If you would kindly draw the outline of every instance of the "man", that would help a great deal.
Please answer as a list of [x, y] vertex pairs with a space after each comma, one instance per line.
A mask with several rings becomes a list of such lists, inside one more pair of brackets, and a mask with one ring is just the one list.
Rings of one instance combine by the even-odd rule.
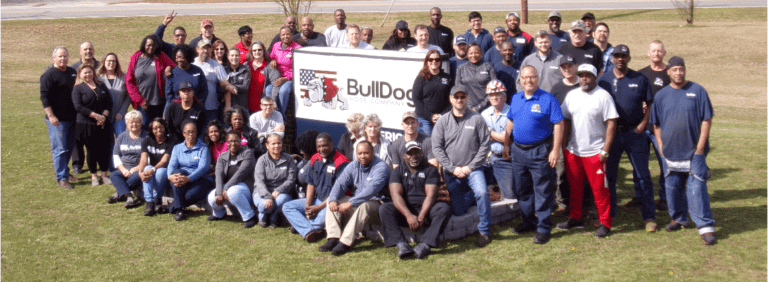
[[426, 53], [430, 50], [435, 49], [439, 51], [441, 55], [445, 54], [442, 48], [436, 45], [429, 44], [429, 28], [425, 25], [418, 25], [413, 29], [416, 35], [417, 45], [407, 49], [406, 52], [417, 53]]
[[454, 37], [453, 31], [449, 28], [441, 24], [442, 17], [442, 13], [441, 9], [437, 7], [433, 7], [430, 11], [430, 19], [431, 23], [428, 27], [428, 31], [429, 37], [428, 44], [435, 45], [439, 47], [451, 57], [455, 55], [455, 53], [452, 49], [452, 41]]
[[[402, 259], [414, 254], [420, 259], [425, 259], [433, 248], [439, 247], [439, 237], [443, 232], [451, 215], [450, 206], [444, 202], [437, 202], [439, 179], [439, 172], [434, 166], [428, 165], [424, 158], [425, 152], [417, 141], [410, 141], [397, 151], [402, 151], [403, 165], [396, 168], [392, 171], [389, 181], [389, 193], [392, 198], [392, 202], [386, 202], [380, 206], [378, 212], [382, 224], [385, 247], [398, 246], [398, 257]], [[419, 234], [418, 239], [419, 243], [415, 248], [411, 248], [406, 241], [400, 226], [408, 226], [410, 230]]]
[[401, 125], [403, 129], [403, 135], [399, 137], [389, 145], [388, 153], [392, 162], [393, 169], [398, 167], [403, 161], [402, 157], [405, 152], [405, 144], [412, 141], [417, 143], [423, 150], [423, 154], [421, 157], [427, 160], [427, 162], [437, 168], [438, 167], [438, 163], [437, 159], [433, 157], [432, 150], [432, 144], [430, 136], [422, 133], [418, 133], [419, 123], [416, 114], [412, 111], [408, 111], [404, 113], [403, 112]]
[[481, 115], [485, 123], [489, 133], [490, 139], [490, 154], [484, 168], [486, 172], [486, 177], [493, 176], [503, 197], [507, 199], [516, 199], [513, 189], [514, 183], [512, 165], [509, 159], [503, 159], [505, 133], [507, 121], [507, 114], [509, 110], [509, 105], [505, 103], [507, 102], [506, 93], [507, 90], [501, 81], [497, 79], [489, 82], [486, 87], [486, 91], [491, 106], [482, 111]]
[[206, 123], [212, 120], [217, 119], [222, 120], [219, 116], [219, 93], [216, 91], [219, 85], [225, 86], [230, 93], [236, 93], [236, 88], [229, 84], [226, 71], [224, 69], [215, 59], [210, 58], [212, 53], [211, 48], [211, 43], [206, 39], [198, 41], [197, 49], [198, 57], [194, 60], [193, 64], [201, 69], [205, 75], [206, 83], [208, 91], [208, 95], [205, 100], [204, 105], [206, 110], [204, 115]]
[[185, 43], [187, 35], [186, 31], [183, 27], [179, 26], [176, 27], [173, 32], [174, 39], [174, 43], [163, 42], [163, 38], [165, 30], [169, 24], [170, 24], [177, 14], [173, 11], [164, 17], [163, 22], [159, 25], [154, 33], [160, 40], [161, 42], [156, 43], [162, 52], [166, 54], [170, 58], [174, 58], [172, 52], [176, 45], [183, 44]]
[[503, 152], [504, 159], [511, 159], [511, 165], [514, 177], [515, 190], [523, 217], [523, 222], [511, 230], [517, 234], [523, 234], [535, 230], [536, 234], [532, 242], [543, 245], [549, 241], [551, 230], [551, 223], [550, 216], [554, 195], [556, 174], [554, 169], [559, 159], [564, 128], [562, 115], [559, 104], [554, 96], [538, 88], [538, 78], [535, 68], [531, 66], [527, 66], [522, 69], [520, 78], [523, 83], [523, 91], [514, 97], [508, 110]]
[[586, 12], [582, 17], [581, 20], [584, 21], [585, 25], [586, 40], [589, 42], [593, 42], [594, 36], [595, 26], [596, 20], [594, 14], [590, 12]]
[[548, 34], [550, 39], [552, 50], [559, 50], [560, 47], [570, 42], [570, 38], [567, 32], [565, 32], [560, 29], [562, 21], [562, 15], [557, 11], [551, 11], [548, 17], [548, 25], [549, 29]]
[[214, 26], [211, 19], [204, 19], [201, 23], [201, 35], [195, 38], [190, 41], [189, 46], [192, 46], [193, 48], [197, 47], [200, 40], [205, 39], [212, 43], [219, 39], [214, 34]]
[[603, 73], [607, 73], [611, 71], [614, 67], [612, 59], [612, 55], [614, 48], [608, 41], [610, 31], [608, 27], [604, 22], [601, 22], [596, 25], [594, 32], [594, 42], [599, 48], [603, 53], [603, 58], [602, 56], [604, 66]]
[[598, 86], [606, 90], [613, 98], [619, 117], [617, 123], [617, 131], [607, 159], [605, 171], [611, 198], [611, 217], [616, 217], [616, 205], [617, 199], [616, 186], [621, 157], [625, 151], [633, 168], [632, 176], [635, 184], [635, 191], [640, 191], [642, 206], [641, 211], [646, 231], [655, 232], [657, 228], [655, 221], [655, 208], [653, 200], [653, 184], [648, 166], [648, 161], [650, 154], [648, 136], [644, 134], [650, 114], [644, 105], [652, 103], [651, 89], [646, 76], [629, 68], [629, 63], [631, 59], [629, 47], [622, 44], [616, 47], [612, 55], [615, 68], [610, 72], [603, 74], [598, 80]]
[[489, 133], [480, 114], [471, 110], [467, 106], [468, 95], [464, 85], [455, 85], [451, 91], [450, 100], [452, 106], [451, 112], [440, 117], [435, 125], [432, 136], [433, 153], [444, 169], [444, 179], [450, 194], [453, 213], [458, 216], [465, 214], [472, 204], [472, 200], [476, 201], [479, 219], [478, 226], [479, 235], [477, 245], [482, 248], [491, 242], [491, 226], [492, 218], [490, 206], [490, 199], [482, 166], [489, 149]]
[[586, 35], [584, 22], [580, 20], [572, 22], [570, 33], [570, 43], [563, 45], [556, 51], [564, 56], [572, 56], [574, 59], [576, 64], [580, 65], [585, 63], [592, 64], [598, 71], [598, 76], [602, 74], [603, 66], [603, 55], [599, 48], [593, 43], [586, 41]]
[[[504, 87], [508, 93], [516, 93], [516, 83], [519, 73], [519, 68], [521, 61], [517, 61], [514, 57], [515, 50], [512, 42], [506, 41], [501, 44], [500, 52], [502, 57], [502, 60], [494, 65], [497, 77], [503, 84]], [[507, 104], [510, 100], [512, 95], [507, 95], [505, 102]]]
[[484, 55], [483, 60], [493, 65], [497, 64], [503, 60], [501, 53], [501, 46], [503, 42], [508, 42], [507, 40], [508, 36], [505, 29], [499, 26], [493, 30], [493, 40], [495, 43], [494, 47], [489, 49]]
[[95, 59], [94, 55], [95, 51], [93, 44], [89, 41], [83, 41], [80, 46], [80, 51], [81, 59], [69, 66], [77, 71], [80, 66], [84, 63], [92, 65], [94, 69], [98, 69], [99, 65], [99, 61]]
[[348, 45], [343, 48], [358, 49], [374, 50], [377, 48], [367, 43], [362, 41], [360, 37], [360, 27], [354, 24], [349, 24], [346, 29]]
[[[292, 33], [292, 36], [296, 36], [299, 32], [297, 28], [297, 21], [296, 17], [292, 16], [287, 16], [284, 21], [284, 26], [289, 27]], [[271, 53], [272, 49], [275, 44], [276, 43], [281, 41], [280, 36], [280, 32], [278, 32], [273, 38], [269, 45], [267, 50], [266, 56], [268, 57]]]
[[337, 9], [334, 13], [334, 19], [336, 24], [327, 28], [324, 33], [326, 38], [328, 48], [329, 47], [344, 47], [349, 45], [348, 39], [346, 34], [347, 24], [345, 23], [346, 19], [345, 13], [343, 9]]
[[455, 56], [451, 57], [449, 60], [451, 80], [455, 82], [456, 72], [457, 68], [461, 65], [469, 61], [467, 56], [468, 52], [468, 46], [466, 38], [464, 35], [457, 35], [453, 41], [453, 48]]
[[574, 228], [584, 228], [582, 217], [582, 206], [585, 175], [591, 187], [598, 211], [600, 224], [594, 235], [597, 238], [605, 238], [610, 232], [612, 218], [610, 214], [610, 196], [605, 175], [605, 164], [615, 135], [616, 123], [618, 116], [613, 100], [608, 92], [597, 86], [597, 70], [592, 64], [581, 64], [577, 71], [581, 88], [568, 93], [561, 107], [563, 117], [567, 119], [565, 132], [570, 132], [570, 137], [564, 154], [566, 171], [570, 189], [570, 216], [568, 220], [557, 225], [557, 229], [566, 230]]
[[525, 32], [520, 29], [520, 16], [514, 11], [507, 14], [506, 18], [507, 32], [508, 38], [506, 39], [512, 43], [515, 51], [515, 60], [520, 62], [525, 59], [525, 57], [534, 52], [535, 52], [535, 48], [533, 38], [531, 35]]
[[[539, 80], [539, 88], [546, 92], [550, 92], [553, 86], [561, 80], [564, 79], [559, 69], [561, 54], [554, 51], [551, 47], [551, 40], [547, 32], [542, 30], [538, 32], [534, 35], [535, 44], [537, 49], [536, 53], [530, 55], [524, 59], [520, 66], [521, 69], [526, 66], [531, 65], [536, 69]], [[518, 80], [516, 85], [518, 89], [522, 89], [521, 82]]]
[[[648, 54], [652, 64], [638, 71], [645, 75], [651, 85], [652, 95], [654, 98], [658, 91], [670, 84], [670, 78], [667, 72], [667, 66], [663, 60], [666, 54], [664, 44], [660, 41], [656, 40], [651, 43]], [[659, 179], [659, 199], [656, 205], [657, 210], [664, 211], [668, 210], [664, 177], [665, 167], [665, 163], [661, 157], [660, 148], [653, 133], [653, 125], [649, 122], [645, 132], [653, 146], [654, 151], [658, 161], [660, 170]], [[639, 191], [635, 191], [635, 197], [624, 206], [631, 207], [637, 207], [641, 204]]]
[[655, 100], [651, 107], [650, 121], [654, 126], [654, 134], [666, 166], [665, 182], [671, 222], [664, 230], [671, 231], [678, 230], [687, 225], [689, 213], [693, 220], [705, 245], [715, 244], [714, 227], [707, 185], [707, 181], [712, 175], [706, 163], [706, 155], [709, 151], [709, 134], [714, 113], [707, 91], [699, 84], [686, 80], [686, 67], [683, 59], [676, 56], [668, 61], [668, 73], [672, 82], [657, 93]]
[[327, 45], [325, 34], [314, 32], [314, 24], [312, 18], [306, 16], [301, 19], [301, 23], [300, 28], [301, 28], [301, 32], [293, 36], [293, 40], [302, 46], [315, 46], [326, 47]]
[[363, 26], [362, 29], [361, 36], [361, 40], [366, 43], [371, 44], [371, 43], [373, 39], [373, 29], [367, 26]]
[[[577, 67], [572, 57], [568, 56], [561, 56], [560, 69], [564, 78], [552, 87], [551, 94], [557, 99], [559, 104], [562, 104], [568, 93], [575, 89], [580, 88], [578, 75], [576, 75]], [[569, 195], [569, 190], [567, 176], [565, 172], [564, 161], [561, 150], [561, 155], [555, 168], [557, 176], [557, 187], [555, 195], [555, 203], [557, 204], [557, 208], [554, 212], [554, 216], [563, 216], [568, 214]]]
[[[387, 184], [390, 177], [390, 168], [383, 160], [375, 156], [373, 146], [369, 141], [360, 141], [356, 147], [357, 160], [351, 162], [342, 173], [334, 184], [328, 199], [328, 208], [330, 212], [326, 213], [325, 225], [327, 233], [327, 242], [319, 248], [321, 252], [331, 251], [333, 255], [339, 256], [344, 254], [350, 250], [355, 240], [369, 218], [378, 218], [378, 212], [380, 204], [379, 193]], [[352, 191], [351, 196], [345, 196], [346, 191]]]
[[240, 55], [240, 64], [244, 64], [247, 59], [248, 54], [251, 47], [253, 36], [253, 31], [251, 27], [246, 25], [239, 28], [237, 33], [240, 39], [240, 41], [233, 46], [239, 51]]
[[481, 46], [481, 50], [485, 53], [494, 46], [492, 36], [486, 29], [482, 28], [482, 18], [479, 12], [473, 11], [468, 16], [470, 29], [467, 30], [464, 35], [466, 39], [468, 44], [475, 43]]
[[309, 167], [310, 171], [306, 175], [307, 190], [305, 199], [297, 199], [286, 203], [283, 207], [283, 212], [292, 227], [309, 243], [314, 243], [322, 237], [326, 219], [326, 201], [336, 180], [338, 175], [342, 173], [349, 162], [345, 156], [334, 149], [334, 142], [331, 136], [327, 133], [322, 132], [316, 138], [317, 153], [311, 157]]
[[249, 118], [249, 126], [258, 132], [259, 139], [261, 140], [271, 133], [275, 133], [284, 138], [285, 129], [283, 116], [279, 112], [275, 113], [276, 105], [272, 97], [266, 96], [261, 99], [261, 108], [262, 110], [253, 114]]
[[48, 130], [54, 169], [58, 186], [65, 189], [72, 189], [71, 181], [78, 180], [71, 176], [68, 165], [75, 142], [75, 121], [77, 113], [74, 107], [71, 96], [77, 77], [76, 69], [67, 66], [69, 57], [67, 47], [59, 46], [53, 49], [52, 55], [53, 67], [47, 69], [40, 78], [40, 99], [44, 108], [45, 120]]

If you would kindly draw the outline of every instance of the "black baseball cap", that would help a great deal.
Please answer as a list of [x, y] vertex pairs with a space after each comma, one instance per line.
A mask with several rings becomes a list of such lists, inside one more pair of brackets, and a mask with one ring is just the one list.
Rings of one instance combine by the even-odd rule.
[[627, 56], [630, 56], [630, 52], [629, 48], [625, 45], [624, 44], [620, 44], [620, 45], [615, 46], [612, 54], [615, 55], [619, 54], [623, 54]]
[[408, 25], [406, 21], [402, 20], [399, 20], [396, 25], [396, 29], [408, 29]]
[[590, 12], [588, 12], [584, 14], [581, 19], [583, 20], [588, 19], [593, 19], [594, 21], [595, 17], [594, 14]]
[[685, 64], [684, 59], [678, 56], [674, 56], [668, 60], [668, 67], [671, 68], [671, 67], [680, 66], [685, 67]]
[[194, 88], [190, 81], [184, 81], [180, 84], [179, 88], [180, 90], [183, 89], [192, 89]]

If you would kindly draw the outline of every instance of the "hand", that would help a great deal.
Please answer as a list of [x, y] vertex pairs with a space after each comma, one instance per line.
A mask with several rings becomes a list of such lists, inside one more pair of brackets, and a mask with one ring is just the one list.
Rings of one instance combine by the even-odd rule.
[[237, 91], [236, 87], [235, 87], [231, 85], [230, 84], [227, 88], [227, 91], [232, 94], [235, 95], [239, 94], [237, 92]]
[[463, 172], [464, 176], [468, 176], [471, 172], [471, 168], [470, 170], [469, 167], [465, 166], [463, 167], [462, 168], [462, 174]]
[[223, 195], [218, 195], [215, 200], [215, 204], [220, 206], [223, 205], [224, 201], [224, 199]]
[[338, 212], [344, 214], [348, 212], [352, 208], [352, 204], [348, 202], [338, 205]]
[[645, 131], [645, 127], [640, 127], [638, 124], [638, 128], [637, 126], [633, 131], [638, 134], [640, 134], [644, 132]]
[[138, 174], [142, 182], [148, 182], [154, 174], [154, 170], [152, 169], [148, 169], [144, 171]]
[[459, 167], [456, 167], [453, 171], [453, 175], [458, 178], [464, 178], [466, 175], [463, 174], [463, 170]]
[[145, 111], [148, 109], [148, 105], [146, 101], [142, 104], [141, 103], [141, 108]]
[[185, 185], [190, 182], [190, 178], [186, 176], [180, 175], [178, 181], [180, 184], [176, 186], [181, 186]]
[[131, 174], [132, 173], [128, 170], [123, 168], [124, 169], [120, 170], [121, 174], [125, 177], [123, 178], [129, 178]]
[[431, 119], [432, 123], [436, 123], [438, 120], [442, 115], [440, 114], [433, 114]]
[[60, 125], [59, 121], [57, 117], [52, 115], [48, 117], [49, 121], [51, 124], [51, 125], [55, 126], [59, 126]]
[[328, 203], [328, 207], [329, 211], [335, 212], [338, 211], [338, 203], [334, 201]]
[[167, 66], [164, 71], [166, 77], [169, 78], [173, 77], [172, 71], [172, 67], [171, 66]]
[[167, 27], [168, 25], [169, 24], [170, 24], [177, 14], [178, 13], [174, 14], [174, 11], [176, 10], [172, 10], [172, 12], [165, 16], [164, 20], [163, 20], [162, 24]]
[[281, 77], [276, 80], [276, 81], [272, 83], [274, 87], [275, 86], [280, 86], [287, 81], [287, 78], [283, 77]]
[[265, 202], [265, 209], [268, 210], [272, 209], [272, 208], [274, 204], [274, 200], [270, 199], [266, 199]]
[[137, 166], [138, 167], [134, 167], [128, 171], [130, 172], [128, 173], [133, 174], [135, 172], [139, 171], [139, 167]]
[[103, 125], [106, 120], [105, 116], [104, 115], [96, 114], [94, 117], [94, 118], [97, 122], [97, 125]]
[[311, 206], [306, 206], [305, 209], [305, 214], [311, 217], [313, 217], [317, 215], [317, 214], [321, 209], [319, 206], [315, 205]]
[[420, 224], [417, 217], [414, 215], [412, 214], [406, 217], [410, 230], [415, 232], [420, 226]]
[[511, 160], [510, 155], [510, 150], [509, 146], [504, 146], [502, 154], [502, 158], [506, 160]]
[[[276, 69], [277, 65], [277, 62], [275, 60], [271, 60], [273, 61], [270, 61], [269, 67], [273, 69]], [[267, 56], [266, 54], [265, 56]]]
[[607, 156], [603, 155], [604, 154], [599, 154], [599, 158], [600, 162], [604, 164], [607, 160]]
[[643, 114], [647, 113], [648, 109], [649, 109], [647, 103], [643, 102]]
[[123, 116], [120, 114], [116, 114], [115, 118], [115, 122], [119, 121], [121, 120]]
[[282, 124], [277, 124], [279, 125], [275, 126], [273, 130], [277, 132], [284, 132], [285, 130], [285, 126]]
[[555, 167], [556, 166], [561, 153], [555, 150], [552, 150], [550, 153], [548, 158], [550, 167], [555, 168]]
[[273, 191], [271, 194], [274, 199], [275, 199], [279, 196], [280, 192], [276, 191]]

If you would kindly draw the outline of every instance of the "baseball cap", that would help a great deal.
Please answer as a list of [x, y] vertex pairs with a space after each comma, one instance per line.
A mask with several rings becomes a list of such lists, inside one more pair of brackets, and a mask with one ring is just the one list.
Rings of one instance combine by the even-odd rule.
[[555, 17], [561, 18], [562, 19], [561, 13], [556, 10], [551, 12], [550, 11], [548, 18]]
[[596, 77], [597, 71], [597, 69], [591, 64], [583, 64], [578, 67], [576, 74], [579, 75], [583, 73], [589, 73]]
[[465, 36], [463, 35], [458, 35], [454, 37], [453, 44], [455, 45], [462, 44], [467, 44], [467, 41]]
[[568, 55], [563, 55], [560, 60], [559, 65], [568, 64], [576, 64], [572, 56]]
[[624, 44], [620, 44], [620, 45], [615, 46], [612, 54], [614, 55], [619, 54], [623, 54], [629, 56], [630, 56], [630, 52], [629, 48], [625, 45]]
[[685, 64], [684, 59], [678, 56], [673, 56], [668, 62], [668, 66], [669, 68], [677, 66], [680, 66], [685, 67]]
[[407, 118], [411, 118], [418, 119], [414, 112], [412, 111], [407, 111], [403, 113], [401, 121], [405, 121]]
[[193, 85], [188, 81], [184, 81], [180, 84], [179, 88], [180, 90], [183, 89], [193, 89]]
[[422, 149], [418, 142], [414, 140], [415, 141], [412, 141], [406, 142], [405, 146], [406, 152], [410, 151], [410, 150], [415, 148], [421, 150], [423, 150]]
[[204, 27], [208, 25], [213, 26], [212, 20], [210, 19], [203, 19], [201, 23], [201, 27]]
[[506, 17], [506, 19], [511, 18], [509, 17], [513, 16], [519, 19], [520, 18], [518, 13], [513, 11], [509, 13], [508, 13]]
[[498, 33], [506, 33], [506, 29], [500, 26], [499, 26], [495, 28], [494, 27], [493, 33], [494, 35]]
[[203, 38], [204, 39], [199, 40], [197, 46], [199, 48], [203, 47], [207, 45], [211, 45], [211, 41], [207, 39]]
[[581, 19], [583, 20], [588, 19], [593, 19], [594, 21], [595, 17], [594, 14], [590, 12], [588, 12], [584, 14]]
[[402, 20], [399, 20], [396, 25], [396, 29], [408, 29], [408, 25], [406, 21]]
[[451, 96], [453, 96], [457, 93], [461, 92], [467, 94], [466, 87], [460, 84], [456, 84], [451, 90]]
[[492, 79], [486, 86], [486, 94], [497, 93], [501, 92], [502, 93], [506, 95], [506, 89], [502, 82], [501, 81], [497, 79]]
[[583, 20], [575, 20], [577, 21], [573, 21], [571, 25], [571, 30], [580, 30], [584, 31], [586, 28], [585, 24]]

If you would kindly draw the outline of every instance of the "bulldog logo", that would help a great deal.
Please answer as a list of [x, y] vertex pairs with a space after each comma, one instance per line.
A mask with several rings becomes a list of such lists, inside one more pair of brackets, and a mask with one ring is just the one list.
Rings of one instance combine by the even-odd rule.
[[[306, 89], [302, 89], [304, 93], [303, 97], [303, 104], [307, 107], [311, 107], [313, 103], [320, 102], [322, 106], [333, 111], [338, 106], [340, 110], [348, 110], [349, 104], [342, 89], [335, 85], [335, 78], [326, 77], [327, 74], [335, 75], [335, 72], [325, 72], [310, 70], [303, 70], [302, 68], [300, 75], [300, 85], [306, 86]], [[324, 73], [319, 76], [316, 75], [320, 73]]]

